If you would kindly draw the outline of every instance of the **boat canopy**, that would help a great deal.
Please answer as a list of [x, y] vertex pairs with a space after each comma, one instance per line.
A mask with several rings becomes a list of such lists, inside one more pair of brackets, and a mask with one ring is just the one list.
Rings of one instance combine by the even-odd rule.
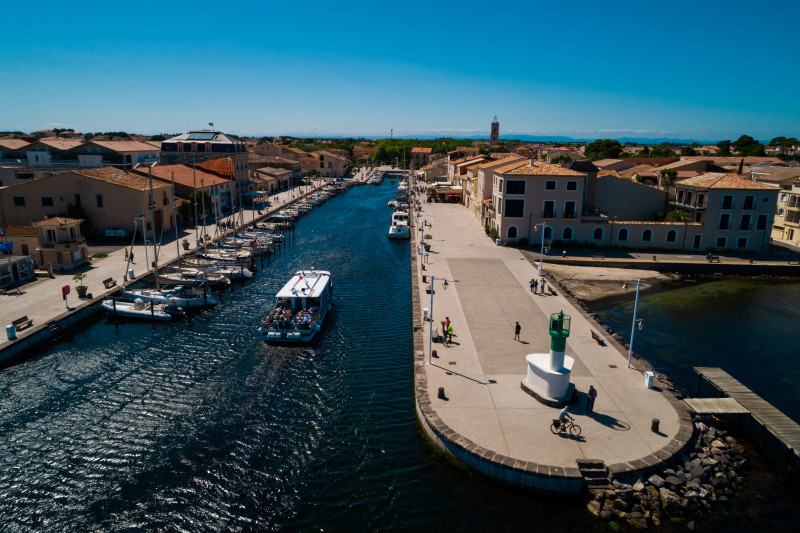
[[310, 270], [306, 271], [298, 271], [277, 294], [277, 298], [318, 298], [325, 292], [330, 280], [330, 272], [326, 271], [321, 271]]

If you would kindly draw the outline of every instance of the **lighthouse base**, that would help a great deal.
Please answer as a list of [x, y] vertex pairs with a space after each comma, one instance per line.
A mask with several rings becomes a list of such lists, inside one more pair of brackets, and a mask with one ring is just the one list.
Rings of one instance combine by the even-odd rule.
[[569, 404], [574, 390], [574, 385], [570, 383], [570, 373], [575, 360], [571, 357], [564, 356], [563, 366], [557, 370], [551, 370], [551, 354], [529, 354], [526, 358], [528, 365], [527, 376], [521, 381], [521, 386], [524, 391], [546, 405], [560, 407]]

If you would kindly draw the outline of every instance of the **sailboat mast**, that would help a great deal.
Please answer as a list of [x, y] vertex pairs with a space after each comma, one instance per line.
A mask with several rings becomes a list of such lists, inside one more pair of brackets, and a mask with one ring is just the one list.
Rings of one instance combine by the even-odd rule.
[[171, 172], [172, 192], [173, 218], [173, 224], [175, 231], [175, 237], [178, 265], [180, 265], [180, 246], [178, 240], [179, 239], [177, 221], [176, 208], [175, 185], [174, 176], [174, 172]]
[[201, 177], [201, 192], [202, 190], [201, 197], [202, 204], [203, 226], [202, 236], [203, 250], [205, 253], [206, 249], [206, 212], [204, 200], [205, 196], [204, 181]]
[[152, 172], [152, 166], [148, 167], [150, 194], [150, 201], [151, 221], [153, 232], [154, 261], [154, 275], [156, 286], [156, 290], [159, 290], [158, 271], [157, 259], [156, 240], [156, 235], [154, 215], [154, 206], [155, 206], [153, 193]]

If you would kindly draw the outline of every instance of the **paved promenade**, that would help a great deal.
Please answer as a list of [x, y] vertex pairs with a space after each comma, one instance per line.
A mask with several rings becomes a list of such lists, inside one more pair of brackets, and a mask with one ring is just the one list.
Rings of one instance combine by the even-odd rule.
[[[0, 295], [0, 325], [4, 326], [25, 315], [34, 320], [33, 326], [17, 333], [18, 341], [8, 341], [4, 331], [0, 340], [0, 350], [37, 332], [48, 322], [91, 305], [93, 301], [79, 299], [74, 288], [76, 283], [72, 278], [74, 272], [61, 274], [54, 274], [54, 278], [40, 277], [35, 281], [10, 290], [4, 295]], [[88, 291], [96, 300], [119, 289], [123, 282], [127, 266], [124, 256], [124, 244], [101, 259], [93, 259], [90, 266], [80, 269], [88, 274], [84, 282], [88, 287]], [[134, 264], [130, 265], [137, 279], [151, 273], [150, 264], [153, 260], [153, 248], [149, 245], [147, 254], [139, 233], [136, 245], [126, 247], [134, 252]], [[271, 204], [265, 212], [274, 212], [323, 183], [319, 181], [313, 186], [300, 186], [271, 197]], [[178, 254], [173, 231], [166, 231], [159, 253], [159, 266], [177, 259]], [[196, 242], [194, 228], [179, 230], [179, 242], [185, 238], [193, 244]], [[251, 209], [244, 209], [244, 223], [249, 223], [260, 216]], [[68, 284], [72, 291], [68, 298], [69, 310], [62, 298], [60, 288]], [[117, 287], [106, 290], [102, 282], [109, 277], [117, 280]], [[217, 228], [215, 224], [206, 224], [206, 235], [213, 237]], [[223, 222], [239, 223], [239, 213], [225, 218]], [[194, 246], [187, 252], [180, 248], [181, 257], [195, 250]], [[202, 225], [197, 231], [202, 233]]]
[[[575, 461], [583, 459], [601, 460], [615, 473], [632, 472], [654, 466], [678, 453], [691, 435], [690, 417], [671, 394], [644, 387], [642, 370], [626, 368], [626, 359], [612, 341], [601, 346], [591, 338], [591, 330], [605, 333], [562, 296], [531, 294], [528, 281], [537, 275], [537, 266], [527, 261], [517, 249], [496, 246], [463, 206], [452, 204], [425, 204], [419, 218], [428, 222], [423, 233], [432, 235], [429, 257], [418, 256], [419, 226], [415, 227], [412, 254], [416, 302], [415, 317], [421, 317], [421, 308], [431, 308], [430, 275], [435, 276], [432, 324], [415, 318], [415, 367], [418, 413], [428, 434], [451, 455], [475, 469], [510, 482], [558, 492], [575, 492], [582, 480]], [[549, 427], [559, 410], [542, 404], [522, 390], [521, 383], [527, 372], [526, 354], [549, 353], [548, 316], [561, 310], [572, 316], [572, 329], [565, 352], [576, 359], [570, 378], [579, 394], [579, 402], [570, 408], [583, 432], [579, 438], [552, 434]], [[430, 327], [437, 333], [447, 315], [454, 325], [453, 344], [432, 343], [436, 355], [428, 365]], [[594, 412], [585, 412], [586, 392], [591, 384], [599, 391]], [[513, 340], [516, 320], [522, 327], [520, 341]], [[660, 419], [660, 433], [651, 432], [651, 420]], [[439, 388], [444, 387], [445, 399], [437, 398]], [[447, 290], [438, 278], [448, 279]], [[421, 275], [428, 275], [428, 283], [423, 285]]]

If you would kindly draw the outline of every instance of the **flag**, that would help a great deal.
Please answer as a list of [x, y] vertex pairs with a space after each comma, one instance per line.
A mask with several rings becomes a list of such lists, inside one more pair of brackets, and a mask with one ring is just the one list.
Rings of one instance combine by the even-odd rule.
[[304, 279], [303, 278], [302, 274], [300, 274], [299, 277], [300, 280]]
[[4, 229], [5, 228], [0, 228], [0, 238], [5, 238], [6, 236]]
[[213, 122], [208, 124], [210, 125], [209, 126], [213, 128], [214, 126]]

